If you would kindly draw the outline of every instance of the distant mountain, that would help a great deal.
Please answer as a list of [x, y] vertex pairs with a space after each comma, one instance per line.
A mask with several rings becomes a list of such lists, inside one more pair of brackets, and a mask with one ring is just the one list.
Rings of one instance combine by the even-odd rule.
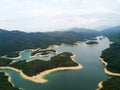
[[111, 40], [115, 42], [120, 43], [120, 24], [119, 26], [112, 27], [112, 28], [105, 29], [99, 33], [101, 33], [101, 34], [106, 36]]
[[120, 25], [118, 26], [116, 26], [111, 28], [103, 29], [101, 32], [101, 33], [106, 35], [111, 34], [116, 34], [120, 32]]
[[9, 31], [1, 29], [0, 30], [0, 56], [5, 55], [9, 55], [11, 52], [13, 55], [13, 52], [20, 51], [26, 49], [43, 48], [47, 48], [49, 45], [58, 44], [64, 43], [68, 44], [72, 44], [76, 42], [77, 41], [82, 41], [86, 39], [91, 39], [96, 36], [97, 36], [97, 32], [96, 31], [92, 31], [92, 33], [88, 30], [84, 30], [82, 29], [77, 32], [77, 29], [72, 29], [68, 31], [63, 31], [59, 32], [59, 31], [54, 32], [50, 32], [40, 33], [42, 32], [29, 33], [18, 31]]
[[98, 31], [90, 29], [82, 28], [73, 28], [68, 30], [71, 31], [79, 33], [98, 33]]
[[101, 26], [93, 29], [96, 29], [94, 30], [100, 31], [110, 28], [114, 27], [112, 26]]

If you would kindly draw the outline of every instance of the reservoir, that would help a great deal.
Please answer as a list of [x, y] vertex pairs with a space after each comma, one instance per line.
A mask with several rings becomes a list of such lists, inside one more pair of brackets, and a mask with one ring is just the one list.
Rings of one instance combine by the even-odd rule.
[[[64, 44], [59, 47], [55, 48], [54, 46], [49, 47], [57, 51], [57, 54], [63, 52], [70, 52], [74, 54], [75, 54], [75, 60], [83, 66], [83, 68], [79, 70], [67, 70], [54, 72], [47, 75], [44, 77], [49, 81], [46, 83], [35, 83], [31, 81], [25, 79], [16, 72], [11, 70], [3, 70], [5, 69], [0, 70], [1, 71], [7, 72], [11, 78], [12, 83], [16, 86], [15, 87], [23, 88], [25, 90], [96, 90], [98, 86], [97, 86], [100, 81], [106, 80], [106, 79], [110, 77], [104, 73], [104, 65], [100, 62], [99, 58], [102, 50], [104, 50], [109, 47], [110, 43], [111, 43], [108, 38], [103, 38], [105, 39], [99, 40], [99, 44], [92, 46], [87, 46], [86, 47], [85, 42], [80, 42], [80, 45], [78, 46], [66, 45]], [[23, 56], [19, 59], [23, 60], [26, 59], [29, 61], [36, 59], [48, 60], [51, 58], [49, 57], [55, 56], [52, 54], [47, 57], [45, 56], [38, 56], [32, 59], [29, 57], [31, 52], [32, 51], [28, 50], [20, 54]]]

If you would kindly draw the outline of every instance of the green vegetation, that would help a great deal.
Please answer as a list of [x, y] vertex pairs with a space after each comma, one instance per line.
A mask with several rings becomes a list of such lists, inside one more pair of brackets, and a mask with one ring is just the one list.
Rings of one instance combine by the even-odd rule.
[[44, 55], [46, 55], [52, 52], [54, 52], [55, 54], [56, 51], [52, 49], [46, 50], [42, 50], [38, 49], [34, 51], [31, 53], [31, 56], [33, 56], [39, 53], [39, 54]]
[[110, 48], [107, 49], [102, 52], [102, 56], [100, 57], [104, 58], [104, 59], [108, 64], [107, 69], [112, 72], [116, 73], [120, 73], [120, 44], [115, 43], [113, 44], [110, 45]]
[[29, 76], [37, 75], [37, 74], [46, 70], [47, 70], [59, 67], [68, 67], [75, 66], [79, 65], [75, 62], [71, 60], [70, 56], [74, 55], [73, 54], [68, 52], [63, 52], [65, 53], [58, 54], [58, 55], [51, 58], [51, 60], [47, 61], [40, 60], [36, 60], [29, 62], [23, 61], [19, 61], [12, 64], [9, 66], [22, 70], [23, 72], [23, 73]]
[[8, 66], [12, 61], [13, 60], [2, 58], [0, 58], [0, 66]]
[[82, 41], [86, 39], [91, 39], [96, 36], [97, 36], [97, 31], [92, 31], [92, 32], [91, 34], [90, 30], [82, 31], [79, 29], [78, 30], [82, 32], [74, 32], [74, 29], [73, 31], [69, 31], [55, 32], [50, 32], [42, 33], [38, 32], [34, 33], [28, 33], [17, 31], [8, 31], [0, 29], [0, 56], [2, 56], [6, 55], [10, 57], [13, 57], [15, 55], [16, 58], [17, 56], [18, 58], [19, 54], [15, 52], [26, 50], [24, 49], [29, 49], [44, 48], [44, 49], [48, 47], [50, 45], [55, 45], [53, 44], [60, 45], [62, 43], [68, 44], [72, 44], [76, 42], [77, 41]]
[[[62, 43], [69, 44], [73, 45], [76, 41], [84, 41], [87, 39], [92, 39], [96, 36], [100, 34], [108, 37], [114, 43], [109, 46], [111, 47], [105, 50], [104, 50], [101, 56], [108, 64], [107, 68], [108, 70], [113, 72], [120, 73], [120, 32], [120, 26], [118, 26], [113, 28], [107, 29], [98, 33], [97, 31], [92, 31], [85, 29], [80, 29], [74, 28], [69, 31], [57, 32], [53, 32], [39, 33], [41, 32], [33, 33], [28, 33], [17, 31], [11, 31], [1, 30], [0, 28], [0, 56], [2, 56], [6, 55], [9, 57], [18, 57], [19, 55], [18, 51], [21, 51], [27, 49], [46, 48], [50, 45], [55, 45], [53, 44], [59, 45]], [[35, 60], [30, 62], [22, 61], [17, 62], [10, 64], [12, 61], [8, 59], [1, 59], [0, 57], [0, 66], [9, 66], [22, 70], [26, 75], [31, 76], [35, 75], [45, 70], [51, 69], [53, 68], [60, 67], [77, 66], [78, 64], [72, 61], [70, 57], [73, 54], [65, 52], [51, 58], [51, 60], [47, 61], [39, 60]], [[118, 77], [114, 77], [110, 79], [109, 79], [103, 83], [103, 87], [104, 86], [101, 90], [119, 90], [120, 88], [120, 78]], [[32, 55], [39, 53], [39, 51], [35, 51], [37, 52], [33, 52]], [[48, 52], [42, 52], [43, 55], [48, 54]], [[87, 44], [94, 44], [92, 43], [91, 42]], [[0, 84], [0, 87], [2, 87], [2, 84]], [[1, 89], [4, 90], [6, 89]], [[8, 90], [7, 88], [6, 90]]]
[[120, 73], [120, 27], [115, 27], [111, 29], [108, 29], [102, 32], [102, 33], [108, 37], [112, 42], [115, 42], [109, 46], [111, 47], [103, 51], [101, 56], [108, 64], [107, 69], [112, 72], [119, 73]]
[[8, 76], [6, 76], [4, 72], [0, 72], [0, 90], [21, 90], [23, 89], [19, 89], [17, 88], [12, 86], [12, 85], [8, 80]]
[[13, 52], [9, 54], [7, 54], [8, 59], [9, 58], [14, 58], [19, 56], [19, 51], [15, 51], [17, 52]]
[[87, 42], [86, 43], [86, 44], [91, 45], [98, 44], [98, 42], [96, 41], [89, 41]]
[[[102, 31], [102, 35], [103, 34], [109, 38], [112, 42], [115, 42], [109, 46], [111, 47], [103, 51], [101, 56], [108, 64], [107, 69], [112, 72], [116, 73], [120, 73], [120, 26], [116, 27]], [[101, 89], [99, 90], [120, 90], [120, 77], [111, 77], [113, 78], [106, 80], [108, 81], [103, 82], [103, 86], [105, 86]]]
[[120, 77], [116, 77], [109, 79], [106, 81], [104, 81], [103, 86], [105, 86], [101, 89], [99, 90], [120, 90]]

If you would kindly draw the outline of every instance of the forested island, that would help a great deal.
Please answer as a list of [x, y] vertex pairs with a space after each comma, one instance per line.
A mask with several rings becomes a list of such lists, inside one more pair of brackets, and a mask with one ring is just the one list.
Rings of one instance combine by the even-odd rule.
[[32, 57], [38, 54], [43, 55], [47, 55], [51, 53], [55, 53], [56, 51], [52, 49], [46, 49], [44, 50], [38, 49], [36, 50], [31, 53], [31, 57]]
[[11, 58], [16, 58], [20, 56], [20, 52], [18, 51], [14, 51], [16, 52], [13, 52], [9, 54], [6, 55], [6, 57]]
[[87, 41], [86, 44], [89, 45], [95, 45], [99, 43], [96, 41]]

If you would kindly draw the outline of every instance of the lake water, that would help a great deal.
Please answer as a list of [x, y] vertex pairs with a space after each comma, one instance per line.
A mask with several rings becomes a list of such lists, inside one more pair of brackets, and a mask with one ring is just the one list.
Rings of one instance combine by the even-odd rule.
[[[106, 38], [102, 39], [104, 40], [100, 40], [98, 45], [92, 46], [86, 46], [85, 47], [84, 42], [81, 42], [79, 46], [77, 46], [63, 45], [58, 48], [51, 47], [51, 48], [56, 50], [58, 52], [56, 53], [67, 52], [71, 52], [76, 55], [75, 58], [76, 61], [82, 65], [83, 65], [83, 69], [77, 70], [71, 70], [59, 71], [51, 73], [45, 76], [45, 77], [48, 81], [47, 83], [41, 84], [40, 83], [36, 83], [26, 80], [22, 77], [17, 72], [10, 70], [0, 70], [1, 71], [7, 72], [10, 76], [14, 85], [17, 87], [23, 88], [25, 90], [96, 90], [97, 86], [99, 82], [108, 78], [109, 76], [104, 73], [104, 65], [100, 62], [99, 58], [100, 56], [100, 52], [105, 49], [109, 47], [110, 41]], [[32, 51], [26, 51], [21, 54], [22, 55], [21, 59], [33, 60], [34, 59], [30, 59], [29, 56], [31, 52]], [[35, 58], [45, 59], [43, 60], [49, 60], [50, 57], [55, 56], [53, 55], [49, 55], [51, 56], [49, 57], [39, 56]]]

